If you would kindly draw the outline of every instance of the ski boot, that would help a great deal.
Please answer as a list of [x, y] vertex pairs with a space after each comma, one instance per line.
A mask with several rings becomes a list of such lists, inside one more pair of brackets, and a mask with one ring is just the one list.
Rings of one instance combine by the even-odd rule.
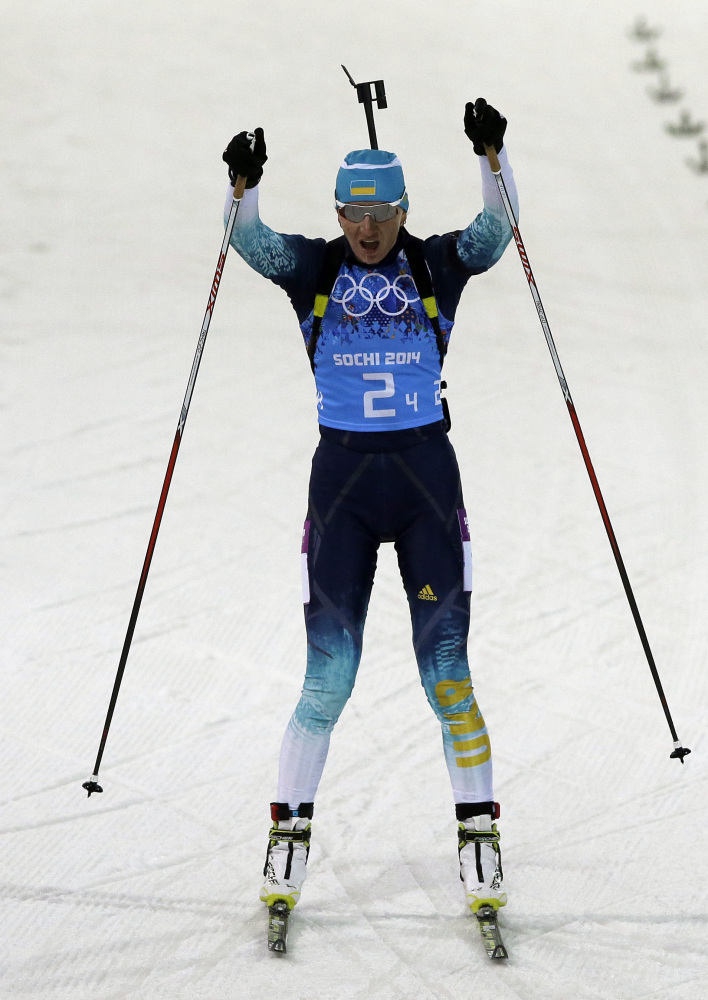
[[460, 877], [464, 884], [467, 903], [474, 914], [482, 907], [489, 906], [495, 911], [506, 904], [508, 898], [503, 890], [503, 875], [497, 825], [491, 821], [499, 818], [499, 804], [492, 802], [478, 803], [463, 803], [455, 805], [458, 824], [458, 846], [460, 866]]
[[259, 898], [271, 908], [280, 901], [285, 902], [290, 912], [299, 900], [302, 885], [306, 876], [306, 867], [310, 845], [311, 820], [313, 813], [313, 803], [301, 803], [298, 809], [291, 811], [287, 803], [271, 803], [271, 814], [273, 825], [270, 831], [266, 860], [264, 868], [264, 882]]

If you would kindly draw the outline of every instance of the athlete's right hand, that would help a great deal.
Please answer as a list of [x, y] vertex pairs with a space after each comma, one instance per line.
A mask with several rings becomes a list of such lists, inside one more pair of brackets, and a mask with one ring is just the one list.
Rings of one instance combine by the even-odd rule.
[[234, 185], [238, 176], [247, 177], [246, 188], [252, 188], [258, 184], [263, 173], [263, 165], [267, 159], [263, 128], [256, 128], [253, 134], [244, 131], [232, 138], [221, 158], [228, 164], [230, 181]]

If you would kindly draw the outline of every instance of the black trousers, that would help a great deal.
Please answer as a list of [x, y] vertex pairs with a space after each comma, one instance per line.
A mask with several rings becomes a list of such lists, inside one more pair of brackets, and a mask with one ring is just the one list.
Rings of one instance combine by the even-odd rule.
[[491, 800], [491, 752], [485, 724], [474, 698], [467, 657], [472, 567], [465, 568], [467, 531], [458, 464], [442, 422], [411, 430], [363, 434], [321, 428], [321, 439], [313, 459], [302, 554], [305, 562], [305, 617], [308, 647], [307, 670], [302, 695], [290, 724], [289, 746], [307, 742], [314, 754], [319, 738], [328, 738], [353, 688], [362, 651], [363, 633], [380, 543], [393, 542], [411, 615], [414, 650], [421, 680], [429, 702], [442, 724], [444, 748], [457, 802]]

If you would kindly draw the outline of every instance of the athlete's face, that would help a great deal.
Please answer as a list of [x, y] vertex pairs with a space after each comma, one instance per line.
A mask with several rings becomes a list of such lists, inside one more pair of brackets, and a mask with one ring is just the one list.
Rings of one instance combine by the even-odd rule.
[[400, 207], [393, 218], [381, 223], [375, 222], [370, 215], [365, 215], [363, 221], [358, 223], [352, 222], [345, 218], [341, 212], [338, 213], [339, 223], [347, 239], [354, 254], [360, 262], [368, 266], [379, 264], [394, 246], [398, 238], [399, 231], [406, 218], [406, 214]]

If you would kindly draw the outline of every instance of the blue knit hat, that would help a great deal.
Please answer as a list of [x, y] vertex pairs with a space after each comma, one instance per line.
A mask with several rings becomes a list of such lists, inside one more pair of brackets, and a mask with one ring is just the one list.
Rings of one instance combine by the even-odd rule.
[[399, 203], [401, 208], [407, 212], [409, 204], [401, 162], [395, 154], [382, 150], [367, 149], [351, 151], [345, 158], [338, 171], [335, 192], [335, 197], [338, 203], [353, 203], [365, 201]]

